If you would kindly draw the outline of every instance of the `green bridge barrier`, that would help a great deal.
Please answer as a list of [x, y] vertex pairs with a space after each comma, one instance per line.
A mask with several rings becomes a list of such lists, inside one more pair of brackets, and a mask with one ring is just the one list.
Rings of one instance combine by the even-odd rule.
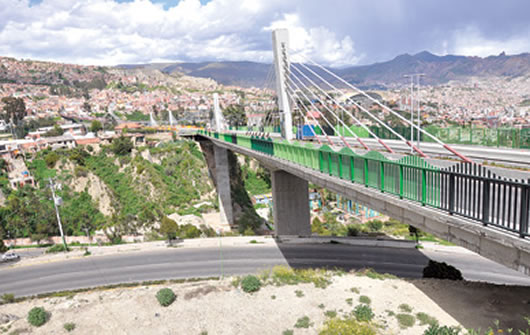
[[[405, 156], [397, 160], [390, 160], [379, 152], [373, 150], [361, 156], [348, 148], [342, 148], [337, 152], [327, 145], [318, 146], [312, 143], [294, 141], [274, 140], [270, 138], [222, 133], [199, 130], [199, 134], [207, 136], [263, 153], [281, 159], [345, 180], [416, 202], [470, 218], [480, 222], [484, 225], [491, 225], [517, 233], [522, 237], [530, 236], [530, 180], [510, 180], [496, 176], [479, 164], [460, 163], [443, 169], [432, 165], [418, 156]], [[521, 208], [512, 210], [512, 195]]]

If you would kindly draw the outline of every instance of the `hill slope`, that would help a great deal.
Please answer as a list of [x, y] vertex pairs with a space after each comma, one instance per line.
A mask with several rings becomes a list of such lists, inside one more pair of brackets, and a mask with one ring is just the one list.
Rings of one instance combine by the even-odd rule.
[[[499, 76], [512, 77], [530, 75], [530, 53], [515, 55], [502, 54], [485, 58], [449, 55], [440, 56], [424, 51], [414, 55], [405, 54], [396, 57], [390, 61], [361, 66], [356, 66], [331, 70], [350, 82], [363, 86], [404, 84], [408, 81], [403, 75], [410, 73], [426, 73], [424, 82], [430, 84], [440, 84], [452, 80], [473, 77]], [[246, 87], [263, 87], [271, 65], [257, 62], [203, 62], [201, 63], [186, 63], [134, 65], [128, 65], [124, 67], [140, 67], [157, 69], [168, 74], [184, 74], [195, 77], [210, 78], [224, 85], [234, 85]], [[327, 79], [332, 80], [330, 76], [321, 71], [317, 71]]]

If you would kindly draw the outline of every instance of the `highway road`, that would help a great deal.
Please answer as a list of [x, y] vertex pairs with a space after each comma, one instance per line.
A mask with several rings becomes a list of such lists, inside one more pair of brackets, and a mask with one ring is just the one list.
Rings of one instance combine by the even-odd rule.
[[163, 251], [135, 252], [106, 256], [92, 256], [80, 259], [11, 268], [0, 267], [0, 295], [4, 293], [12, 293], [16, 296], [25, 296], [41, 293], [129, 282], [163, 279], [204, 277], [252, 273], [277, 265], [289, 265], [293, 267], [335, 267], [347, 270], [371, 267], [380, 272], [385, 272], [408, 278], [420, 278], [424, 267], [430, 258], [440, 261], [446, 261], [460, 269], [466, 279], [506, 284], [526, 285], [530, 287], [530, 278], [465, 250], [453, 247], [439, 249], [388, 248], [330, 244], [279, 244], [275, 245], [255, 245], [218, 248], [169, 248]]

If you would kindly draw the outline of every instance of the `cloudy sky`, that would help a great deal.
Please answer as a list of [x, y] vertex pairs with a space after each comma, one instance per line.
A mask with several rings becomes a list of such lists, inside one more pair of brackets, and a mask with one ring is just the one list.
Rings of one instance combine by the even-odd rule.
[[0, 0], [0, 55], [5, 56], [85, 64], [112, 65], [119, 64], [170, 61], [248, 60], [271, 62], [271, 31], [276, 28], [289, 28], [291, 36], [291, 47], [295, 53], [301, 53], [327, 65], [336, 66], [369, 64], [390, 59], [402, 53], [415, 53], [425, 50], [438, 54], [453, 54], [486, 56], [503, 52], [514, 54], [530, 51], [530, 1], [524, 0], [254, 0]]

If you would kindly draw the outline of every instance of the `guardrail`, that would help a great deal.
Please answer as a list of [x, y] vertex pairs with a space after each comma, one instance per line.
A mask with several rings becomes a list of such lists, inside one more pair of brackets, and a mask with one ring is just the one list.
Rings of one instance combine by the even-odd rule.
[[522, 238], [530, 236], [530, 180], [516, 180], [499, 177], [480, 164], [461, 163], [445, 168], [436, 167], [417, 156], [406, 156], [394, 162], [375, 150], [360, 156], [347, 147], [337, 151], [326, 145], [316, 146], [310, 143], [290, 142], [261, 137], [199, 130], [199, 134], [218, 139], [301, 165], [344, 180], [395, 195], [401, 199], [406, 199], [446, 211], [451, 215], [455, 214], [463, 216], [486, 225], [491, 225], [517, 234]]

